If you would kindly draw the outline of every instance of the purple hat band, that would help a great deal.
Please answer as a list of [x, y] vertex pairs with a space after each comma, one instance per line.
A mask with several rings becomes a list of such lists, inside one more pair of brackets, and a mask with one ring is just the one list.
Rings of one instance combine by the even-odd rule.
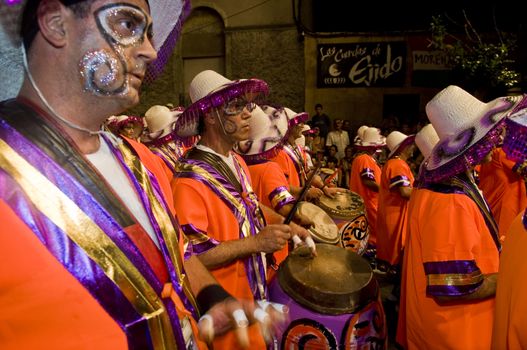
[[502, 149], [507, 154], [507, 158], [517, 162], [521, 161], [522, 162], [527, 159], [527, 109], [524, 109], [506, 119], [506, 131]]

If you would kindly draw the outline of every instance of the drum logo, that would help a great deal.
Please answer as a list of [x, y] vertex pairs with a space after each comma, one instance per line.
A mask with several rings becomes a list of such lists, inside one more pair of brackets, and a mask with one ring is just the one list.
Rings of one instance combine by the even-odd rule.
[[339, 232], [341, 239], [341, 246], [345, 248], [353, 251], [362, 256], [366, 248], [368, 239], [368, 222], [365, 214], [362, 214], [351, 220], [344, 225], [340, 228]]

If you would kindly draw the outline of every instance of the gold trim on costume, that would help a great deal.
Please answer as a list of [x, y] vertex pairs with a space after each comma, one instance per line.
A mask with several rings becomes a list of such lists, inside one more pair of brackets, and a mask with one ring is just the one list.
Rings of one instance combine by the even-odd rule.
[[[170, 320], [162, 301], [152, 287], [125, 255], [95, 222], [89, 217], [66, 195], [48, 179], [9, 146], [4, 140], [0, 140], [0, 166], [17, 182], [34, 205], [41, 212], [58, 227], [90, 257], [119, 288], [138, 313], [144, 317], [147, 321], [154, 347], [161, 349], [175, 349], [176, 343]], [[50, 199], [59, 205], [49, 206]]]
[[127, 166], [133, 171], [135, 177], [147, 195], [151, 204], [152, 212], [158, 224], [161, 231], [171, 259], [178, 275], [180, 285], [183, 289], [185, 294], [192, 304], [197, 312], [199, 312], [195, 298], [191, 290], [190, 283], [187, 275], [183, 273], [183, 260], [179, 249], [178, 232], [176, 232], [173, 222], [162, 204], [154, 193], [150, 179], [144, 166], [136, 155], [132, 153], [130, 149], [120, 143], [119, 149]]
[[469, 274], [431, 274], [427, 275], [428, 285], [431, 286], [437, 285], [442, 286], [453, 286], [474, 285], [480, 283], [484, 277], [480, 270], [473, 272]]

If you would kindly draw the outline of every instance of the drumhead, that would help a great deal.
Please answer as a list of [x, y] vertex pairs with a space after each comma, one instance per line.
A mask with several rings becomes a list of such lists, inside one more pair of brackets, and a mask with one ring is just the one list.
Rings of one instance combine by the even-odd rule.
[[337, 246], [325, 244], [317, 244], [317, 257], [312, 257], [310, 253], [304, 249], [296, 249], [292, 251], [281, 265], [278, 271], [278, 282], [285, 293], [298, 303], [308, 308], [323, 314], [337, 315], [347, 313], [352, 313], [363, 308], [372, 301], [377, 299], [379, 288], [369, 263], [355, 252]]
[[361, 196], [358, 194], [349, 190], [348, 190], [335, 194], [335, 199], [324, 195], [319, 198], [319, 206], [333, 218], [348, 220], [355, 218], [360, 214], [365, 214], [365, 209], [364, 202]]
[[301, 202], [298, 208], [298, 212], [304, 216], [311, 219], [314, 223], [314, 227], [310, 228], [309, 230], [315, 241], [321, 243], [336, 244], [339, 242], [340, 238], [339, 230], [333, 219], [323, 210], [316, 205], [309, 202]]

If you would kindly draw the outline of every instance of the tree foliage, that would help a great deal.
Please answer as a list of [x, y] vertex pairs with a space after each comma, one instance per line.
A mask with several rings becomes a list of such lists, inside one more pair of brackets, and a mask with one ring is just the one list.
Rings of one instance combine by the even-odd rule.
[[492, 89], [501, 88], [510, 88], [518, 85], [520, 75], [514, 68], [516, 62], [514, 58], [517, 42], [515, 35], [502, 32], [495, 27], [495, 33], [480, 34], [472, 25], [464, 10], [463, 12], [464, 22], [461, 29], [457, 33], [451, 30], [441, 15], [433, 16], [430, 26], [431, 36], [430, 47], [444, 52], [453, 71], [465, 84], [475, 87]]

